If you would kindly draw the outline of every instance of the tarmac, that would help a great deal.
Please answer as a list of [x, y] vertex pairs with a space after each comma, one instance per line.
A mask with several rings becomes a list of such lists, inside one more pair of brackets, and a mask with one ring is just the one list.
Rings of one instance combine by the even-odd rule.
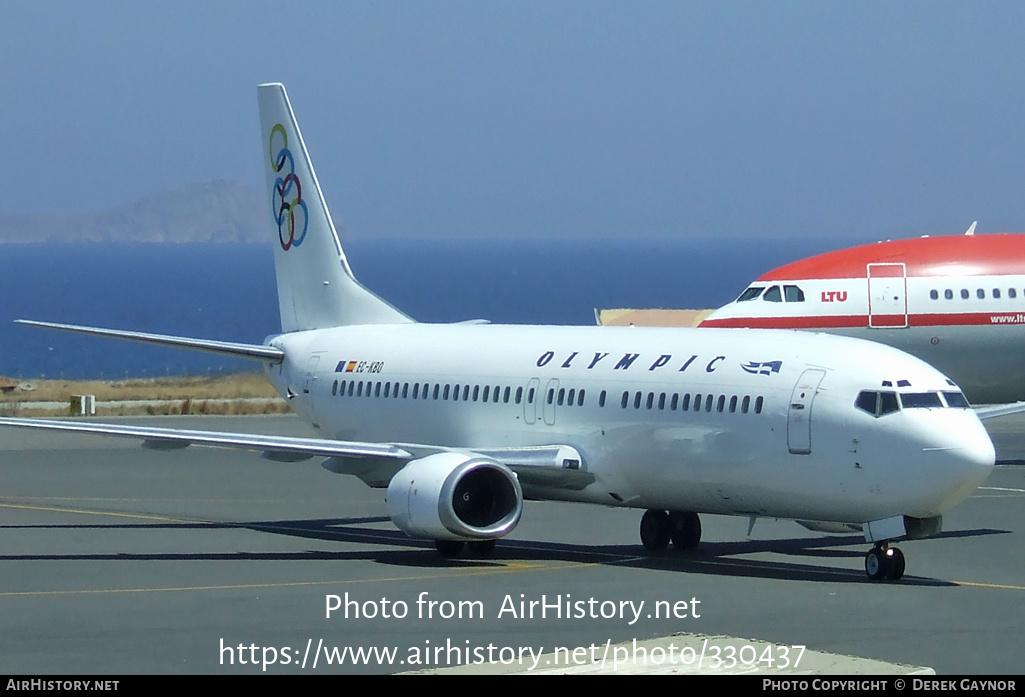
[[[823, 536], [786, 521], [758, 520], [749, 537], [746, 519], [702, 515], [703, 543], [695, 553], [644, 554], [637, 535], [640, 511], [527, 501], [521, 523], [489, 559], [442, 560], [429, 543], [408, 539], [386, 518], [383, 490], [371, 490], [354, 478], [330, 474], [314, 461], [286, 464], [269, 462], [252, 453], [200, 448], [166, 452], [144, 450], [131, 441], [10, 429], [0, 432], [0, 673], [21, 675], [240, 674], [390, 673], [415, 671], [518, 672], [836, 675], [980, 675], [1020, 673], [1025, 621], [1025, 466], [1001, 465], [974, 495], [944, 516], [944, 530], [937, 538], [903, 543], [908, 572], [897, 584], [868, 582], [862, 565], [869, 546], [860, 535]], [[130, 421], [178, 427], [301, 435], [310, 432], [292, 416], [218, 417], [142, 417]], [[1025, 415], [987, 421], [1002, 461], [1025, 463]]]

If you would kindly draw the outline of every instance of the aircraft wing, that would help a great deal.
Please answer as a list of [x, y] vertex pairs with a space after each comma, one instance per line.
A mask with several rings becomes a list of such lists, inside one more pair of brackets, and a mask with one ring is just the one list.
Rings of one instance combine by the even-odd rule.
[[396, 444], [197, 430], [193, 430], [45, 419], [23, 419], [6, 417], [0, 419], [0, 426], [89, 434], [141, 440], [143, 447], [156, 450], [176, 450], [193, 445], [257, 451], [266, 459], [281, 462], [297, 462], [316, 457], [326, 457], [323, 466], [332, 472], [357, 476], [371, 487], [386, 487], [393, 476], [409, 461], [439, 452], [455, 452], [490, 458], [512, 469], [524, 484], [537, 486], [539, 490], [552, 489], [581, 490], [596, 479], [584, 466], [580, 455], [573, 447], [562, 445], [474, 450], [421, 444]]
[[143, 447], [160, 450], [178, 449], [193, 445], [221, 447], [259, 451], [268, 459], [290, 462], [305, 460], [316, 456], [331, 457], [409, 460], [414, 455], [393, 445], [360, 442], [199, 430], [189, 430], [41, 419], [1, 418], [0, 426], [7, 426], [67, 432], [85, 433], [142, 440]]
[[980, 420], [984, 420], [1018, 413], [1025, 412], [1025, 401], [1020, 401], [1011, 404], [987, 405], [975, 407], [975, 411]]

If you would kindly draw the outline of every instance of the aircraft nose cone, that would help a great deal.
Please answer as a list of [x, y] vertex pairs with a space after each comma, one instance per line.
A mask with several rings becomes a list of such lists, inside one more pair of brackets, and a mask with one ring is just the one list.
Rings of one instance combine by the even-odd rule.
[[963, 433], [964, 443], [964, 455], [969, 465], [983, 471], [987, 474], [994, 467], [996, 459], [995, 447], [988, 432], [975, 414], [971, 414], [972, 428], [964, 429]]
[[953, 460], [953, 470], [958, 478], [962, 480], [963, 486], [962, 490], [966, 495], [972, 491], [988, 477], [995, 465], [996, 454], [994, 445], [989, 435], [977, 418], [973, 418], [974, 423], [965, 428], [958, 434], [956, 446], [948, 452]]
[[995, 465], [995, 447], [991, 439], [988, 434], [984, 432], [984, 437], [977, 437], [972, 439], [971, 443], [965, 447], [963, 455], [966, 461], [966, 466], [976, 471], [984, 478], [988, 475]]
[[995, 464], [995, 449], [992, 440], [979, 419], [972, 413], [967, 413], [968, 422], [959, 424], [960, 428], [956, 428], [956, 424], [951, 424], [956, 446], [953, 450], [966, 473], [975, 473], [984, 477], [988, 474]]
[[923, 447], [923, 454], [927, 455], [925, 467], [921, 471], [917, 482], [931, 492], [922, 502], [922, 506], [909, 515], [916, 517], [929, 517], [941, 514], [970, 496], [989, 475], [995, 464], [995, 448], [988, 434], [973, 412], [949, 413], [941, 431], [933, 431], [934, 439]]

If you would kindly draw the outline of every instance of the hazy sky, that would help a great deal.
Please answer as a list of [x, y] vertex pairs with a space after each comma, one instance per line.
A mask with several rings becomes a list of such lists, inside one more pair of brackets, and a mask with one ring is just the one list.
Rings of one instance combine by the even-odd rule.
[[255, 85], [282, 81], [288, 90], [334, 215], [358, 238], [380, 235], [541, 236], [825, 236], [842, 241], [960, 232], [978, 218], [980, 232], [1025, 231], [1025, 3], [1017, 2], [293, 2], [0, 2], [5, 34], [0, 43], [0, 123], [4, 136], [0, 207], [3, 212], [71, 212], [106, 209], [181, 183], [228, 177], [263, 191]]

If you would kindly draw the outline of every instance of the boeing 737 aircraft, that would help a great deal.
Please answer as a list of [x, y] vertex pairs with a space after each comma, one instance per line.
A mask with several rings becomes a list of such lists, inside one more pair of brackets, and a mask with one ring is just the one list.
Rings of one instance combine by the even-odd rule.
[[954, 379], [974, 403], [993, 403], [1025, 400], [1025, 291], [1025, 234], [974, 235], [974, 223], [965, 235], [906, 239], [865, 245], [818, 255], [779, 267], [760, 276], [736, 300], [713, 312], [700, 325], [704, 327], [741, 327], [808, 329], [874, 340], [919, 356]]
[[433, 540], [444, 554], [486, 553], [518, 524], [525, 497], [644, 509], [639, 535], [646, 549], [694, 548], [701, 538], [700, 513], [795, 519], [819, 531], [861, 529], [872, 546], [864, 562], [870, 579], [899, 579], [905, 571], [904, 555], [890, 542], [938, 533], [942, 513], [972, 493], [994, 466], [993, 444], [959, 389], [941, 373], [920, 360], [887, 346], [848, 338], [770, 330], [523, 326], [417, 323], [361, 285], [350, 271], [283, 86], [269, 83], [258, 88], [262, 143], [270, 200], [266, 217], [274, 245], [282, 331], [261, 346], [38, 322], [27, 323], [79, 332], [239, 356], [262, 362], [268, 377], [297, 413], [324, 437], [312, 439], [44, 420], [2, 419], [5, 425], [135, 437], [151, 448], [174, 449], [192, 444], [257, 450], [272, 460], [292, 462], [319, 456], [331, 472], [355, 475], [372, 487], [387, 488], [387, 511], [396, 525], [412, 537]]

